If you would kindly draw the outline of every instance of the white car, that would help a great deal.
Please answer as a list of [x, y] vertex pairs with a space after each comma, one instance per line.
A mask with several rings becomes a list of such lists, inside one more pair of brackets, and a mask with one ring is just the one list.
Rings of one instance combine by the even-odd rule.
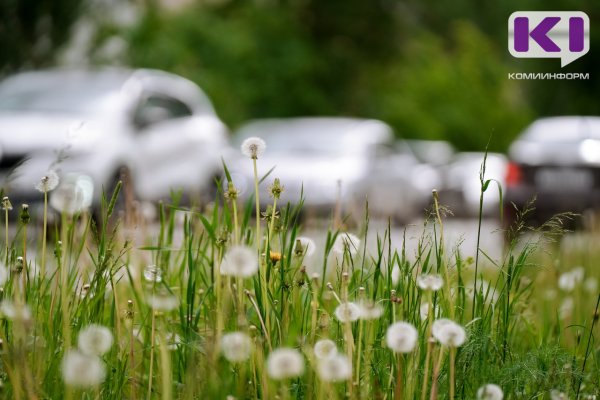
[[221, 173], [221, 156], [228, 146], [228, 130], [216, 114], [209, 100], [199, 87], [184, 78], [161, 71], [116, 69], [67, 70], [58, 69], [17, 74], [4, 80], [0, 85], [0, 183], [14, 204], [39, 200], [41, 195], [33, 187], [48, 170], [56, 170], [64, 187], [78, 189], [77, 195], [85, 197], [85, 202], [98, 201], [102, 190], [109, 191], [121, 175], [121, 170], [126, 170], [137, 198], [144, 200], [166, 199], [172, 190], [182, 190], [187, 194], [201, 193], [211, 186], [215, 175]]
[[[415, 179], [425, 183], [423, 172], [415, 158], [399, 153], [396, 148], [392, 129], [381, 120], [329, 117], [294, 118], [255, 120], [241, 127], [233, 137], [238, 144], [248, 137], [257, 136], [263, 138], [267, 145], [266, 150], [258, 161], [258, 172], [261, 178], [274, 166], [273, 172], [260, 186], [261, 203], [265, 206], [273, 200], [269, 198], [268, 187], [277, 177], [285, 188], [280, 204], [299, 202], [302, 192], [305, 209], [331, 212], [339, 198], [344, 213], [349, 213], [360, 222], [367, 198], [371, 214], [384, 217], [393, 217], [405, 222], [419, 214], [423, 208], [423, 192], [415, 186]], [[253, 194], [253, 171], [251, 162], [247, 159], [238, 161], [233, 159], [230, 166], [233, 181], [246, 199]], [[429, 187], [427, 197], [432, 192]]]

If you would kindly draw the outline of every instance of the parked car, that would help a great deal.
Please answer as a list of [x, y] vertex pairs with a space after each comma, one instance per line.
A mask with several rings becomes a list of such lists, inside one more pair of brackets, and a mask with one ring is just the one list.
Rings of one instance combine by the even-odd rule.
[[86, 196], [97, 201], [103, 188], [110, 190], [123, 170], [127, 171], [135, 194], [141, 199], [152, 200], [168, 197], [171, 189], [181, 189], [187, 193], [196, 193], [209, 188], [216, 173], [221, 170], [221, 155], [228, 146], [228, 130], [216, 114], [209, 100], [199, 87], [184, 78], [161, 71], [136, 69], [105, 69], [66, 70], [60, 69], [21, 73], [7, 78], [0, 85], [0, 177], [4, 189], [15, 203], [40, 199], [40, 194], [35, 192], [34, 184], [51, 169], [56, 170], [64, 185], [84, 191]]
[[530, 215], [533, 219], [543, 222], [555, 213], [567, 211], [582, 212], [588, 209], [598, 209], [600, 205], [600, 117], [566, 116], [539, 119], [531, 124], [510, 147], [509, 152], [510, 161], [506, 176], [506, 211], [513, 212], [512, 202], [520, 209], [535, 197], [535, 211]]
[[[481, 190], [480, 171], [485, 156], [485, 152], [459, 152], [454, 155], [452, 159], [443, 169], [443, 177], [444, 183], [439, 191], [441, 203], [448, 207], [456, 216], [469, 217], [477, 217], [479, 213], [480, 194]], [[498, 186], [504, 187], [504, 181], [507, 164], [507, 159], [505, 155], [498, 153], [488, 153], [486, 160], [485, 180], [492, 179], [496, 182], [491, 183], [485, 193], [482, 211], [483, 216], [500, 216], [501, 199]]]
[[[261, 177], [274, 167], [273, 174], [262, 183], [260, 196], [263, 203], [270, 202], [267, 186], [277, 177], [285, 187], [281, 202], [298, 203], [303, 192], [305, 209], [331, 212], [338, 198], [345, 211], [349, 211], [355, 216], [361, 215], [368, 197], [371, 213], [406, 220], [415, 216], [422, 204], [422, 192], [413, 186], [415, 176], [411, 174], [418, 162], [413, 158], [402, 157], [396, 149], [392, 129], [386, 124], [378, 120], [345, 118], [313, 117], [306, 118], [270, 119], [253, 121], [241, 127], [237, 132], [234, 139], [238, 144], [248, 137], [259, 136], [267, 142], [267, 149], [258, 161], [259, 173]], [[248, 159], [241, 162], [231, 161], [233, 180], [246, 198], [253, 193], [253, 171]]]

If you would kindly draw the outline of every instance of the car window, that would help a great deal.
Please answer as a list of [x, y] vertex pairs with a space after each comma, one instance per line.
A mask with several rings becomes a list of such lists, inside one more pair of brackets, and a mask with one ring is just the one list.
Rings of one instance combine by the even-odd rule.
[[137, 108], [134, 117], [134, 123], [137, 127], [142, 128], [161, 122], [174, 119], [191, 116], [193, 113], [190, 107], [180, 100], [164, 95], [152, 94], [145, 97]]

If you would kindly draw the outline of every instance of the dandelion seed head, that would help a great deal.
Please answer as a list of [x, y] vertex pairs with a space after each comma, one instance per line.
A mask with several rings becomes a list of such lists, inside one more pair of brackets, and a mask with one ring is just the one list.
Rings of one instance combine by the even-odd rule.
[[144, 268], [143, 273], [144, 278], [147, 282], [156, 283], [160, 283], [162, 280], [162, 269], [159, 267], [155, 265], [149, 265]]
[[335, 342], [329, 339], [321, 339], [316, 342], [314, 346], [314, 352], [316, 357], [321, 360], [332, 357], [337, 353], [337, 348]]
[[245, 139], [241, 145], [242, 154], [252, 159], [257, 159], [262, 156], [262, 155], [266, 149], [266, 144], [264, 140], [258, 137], [252, 137]]
[[466, 331], [462, 326], [448, 319], [436, 319], [432, 326], [432, 334], [437, 341], [441, 344], [448, 347], [459, 347], [465, 343], [466, 339]]
[[220, 266], [220, 273], [223, 275], [227, 275], [245, 278], [250, 277], [257, 273], [258, 269], [258, 261], [255, 251], [245, 246], [232, 246], [227, 252], [224, 257]]
[[423, 290], [428, 291], [437, 291], [441, 289], [443, 285], [443, 280], [441, 276], [436, 274], [422, 274], [417, 277], [416, 283], [418, 287]]
[[326, 358], [319, 361], [317, 369], [319, 376], [323, 381], [330, 382], [338, 382], [350, 379], [352, 375], [352, 363], [345, 354], [334, 354], [332, 357]]
[[176, 309], [179, 305], [179, 300], [174, 295], [168, 294], [156, 294], [152, 295], [148, 295], [145, 299], [147, 305], [151, 308], [156, 311], [168, 312]]
[[267, 361], [267, 372], [270, 377], [275, 380], [282, 380], [301, 376], [304, 372], [305, 365], [304, 364], [304, 359], [300, 352], [295, 349], [289, 348], [278, 348], [269, 354]]
[[585, 280], [584, 284], [584, 288], [586, 292], [594, 294], [597, 292], [598, 286], [598, 280], [594, 277], [590, 277]]
[[7, 267], [2, 263], [0, 263], [0, 286], [3, 286], [9, 279], [9, 271]]
[[91, 356], [95, 355], [98, 356], [102, 355], [109, 351], [113, 343], [113, 336], [111, 331], [107, 327], [95, 324], [93, 324], [86, 327], [79, 332], [78, 341], [78, 346], [80, 351], [85, 354]]
[[97, 356], [92, 356], [84, 354], [76, 350], [70, 350], [64, 357], [62, 363], [62, 369], [63, 379], [66, 385], [77, 387], [91, 387], [99, 385], [103, 382], [106, 376], [105, 365]]
[[336, 238], [332, 247], [332, 251], [337, 254], [343, 255], [347, 250], [352, 257], [357, 254], [360, 244], [360, 239], [355, 235], [351, 233], [345, 232], [340, 232]]
[[232, 332], [223, 335], [221, 339], [221, 350], [225, 358], [232, 363], [242, 362], [249, 359], [252, 351], [252, 342], [250, 337], [246, 333], [240, 332]]
[[347, 302], [339, 305], [336, 307], [335, 314], [336, 318], [341, 322], [345, 323], [346, 322], [353, 322], [359, 319], [361, 315], [361, 310], [359, 306], [355, 303], [351, 302]]
[[59, 178], [54, 170], [50, 170], [41, 178], [39, 182], [35, 184], [35, 188], [39, 191], [43, 193], [47, 193], [53, 190], [58, 186], [59, 182]]
[[32, 314], [31, 310], [28, 305], [24, 304], [16, 304], [9, 300], [5, 300], [0, 303], [0, 312], [5, 318], [10, 320], [29, 321], [32, 319]]
[[567, 400], [568, 398], [566, 394], [556, 389], [552, 389], [550, 392], [550, 396], [551, 400]]
[[504, 396], [502, 389], [498, 385], [494, 384], [485, 384], [478, 389], [477, 394], [477, 400], [502, 400]]
[[386, 346], [396, 353], [409, 353], [415, 348], [418, 337], [418, 333], [416, 329], [412, 324], [405, 322], [396, 322], [389, 327], [386, 333]]
[[300, 257], [305, 256], [303, 257], [307, 258], [311, 257], [315, 252], [316, 246], [314, 241], [307, 237], [301, 236], [296, 238], [296, 243], [294, 247], [294, 254]]
[[363, 300], [358, 303], [360, 310], [360, 319], [365, 320], [372, 320], [379, 319], [383, 315], [384, 311], [383, 307], [379, 304], [374, 302], [371, 300]]

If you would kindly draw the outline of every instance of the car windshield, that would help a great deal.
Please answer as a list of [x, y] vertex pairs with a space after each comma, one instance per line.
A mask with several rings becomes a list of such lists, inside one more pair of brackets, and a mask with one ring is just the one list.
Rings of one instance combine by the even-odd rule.
[[273, 125], [253, 124], [241, 129], [236, 139], [241, 143], [246, 137], [259, 136], [266, 141], [269, 154], [278, 155], [285, 155], [303, 157], [334, 157], [353, 156], [363, 154], [380, 142], [384, 142], [377, 133], [382, 133], [371, 130], [358, 130], [359, 122], [352, 125], [344, 124], [338, 126], [326, 124], [316, 124], [310, 126], [290, 124]]
[[114, 75], [67, 73], [45, 74], [34, 74], [21, 75], [7, 80], [0, 85], [0, 111], [16, 111], [54, 113], [83, 114], [100, 111], [107, 106], [112, 98], [118, 94], [124, 80]]
[[534, 123], [525, 133], [523, 138], [530, 141], [543, 142], [563, 142], [578, 141], [586, 139], [600, 139], [600, 119], [581, 118], [579, 119], [555, 119], [545, 120]]

